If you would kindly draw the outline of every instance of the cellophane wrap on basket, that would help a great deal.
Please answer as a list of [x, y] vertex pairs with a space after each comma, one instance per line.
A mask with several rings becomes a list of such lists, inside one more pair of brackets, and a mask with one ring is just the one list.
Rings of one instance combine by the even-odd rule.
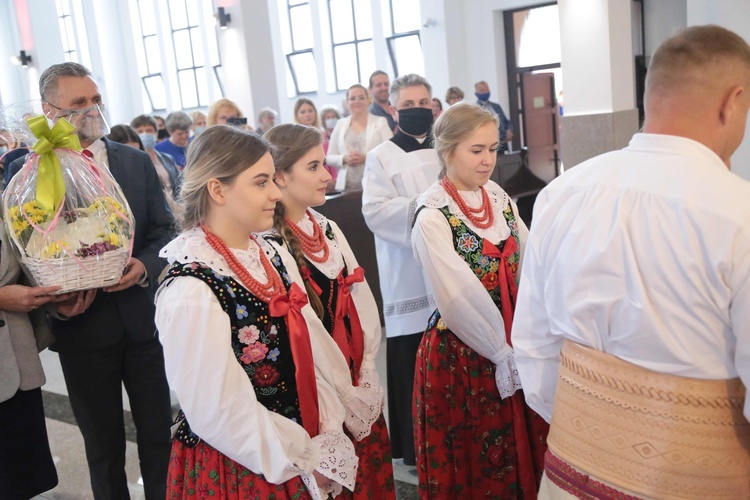
[[10, 181], [3, 195], [3, 216], [7, 231], [23, 266], [36, 286], [61, 286], [59, 293], [111, 286], [118, 283], [131, 256], [135, 221], [120, 187], [108, 171], [97, 166], [95, 162], [82, 154], [75, 127], [64, 119], [59, 119], [50, 130], [46, 117], [40, 116], [29, 119], [29, 126], [37, 139], [23, 167]]

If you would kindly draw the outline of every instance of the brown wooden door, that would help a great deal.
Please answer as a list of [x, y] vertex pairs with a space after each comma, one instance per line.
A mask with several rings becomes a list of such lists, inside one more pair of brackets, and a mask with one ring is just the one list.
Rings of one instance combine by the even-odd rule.
[[558, 109], [555, 94], [554, 73], [524, 73], [521, 80], [522, 110], [524, 125], [525, 143], [528, 150], [528, 168], [535, 175], [548, 183], [558, 175], [559, 156], [558, 141]]

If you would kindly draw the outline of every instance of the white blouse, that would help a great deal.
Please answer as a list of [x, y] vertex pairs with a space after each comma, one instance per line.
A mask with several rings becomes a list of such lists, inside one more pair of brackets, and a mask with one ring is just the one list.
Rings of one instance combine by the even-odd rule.
[[[157, 294], [156, 324], [163, 347], [167, 377], [194, 432], [217, 450], [276, 485], [300, 475], [315, 497], [325, 498], [328, 493], [338, 494], [344, 486], [353, 491], [358, 460], [355, 455], [352, 442], [341, 432], [345, 411], [337, 396], [336, 379], [326, 367], [332, 357], [323, 353], [338, 348], [326, 332], [324, 336], [310, 327], [310, 337], [314, 357], [320, 416], [319, 435], [311, 439], [303, 427], [287, 418], [268, 410], [257, 401], [251, 381], [237, 361], [231, 346], [231, 322], [209, 286], [197, 278], [186, 277], [175, 279], [160, 288]], [[194, 263], [208, 266], [219, 275], [236, 278], [222, 256], [211, 248], [199, 227], [183, 233], [165, 247], [159, 254], [170, 262]], [[258, 245], [251, 243], [246, 251], [231, 250], [255, 279], [265, 282], [267, 278], [260, 262]], [[332, 480], [319, 492], [311, 473], [316, 470]], [[275, 251], [261, 237], [256, 239], [270, 259]], [[307, 304], [301, 311], [306, 319], [316, 316]]]
[[[357, 397], [349, 398], [345, 404], [348, 410], [360, 417], [345, 420], [347, 428], [358, 441], [369, 435], [372, 425], [380, 416], [384, 399], [384, 393], [376, 368], [376, 358], [382, 338], [379, 314], [373, 294], [366, 280], [351, 287], [351, 295], [354, 301], [363, 331], [364, 341], [364, 353], [357, 390]], [[330, 279], [335, 279], [346, 265], [348, 273], [352, 273], [359, 265], [345, 237], [337, 225], [318, 212], [310, 209], [315, 221], [306, 216], [296, 224], [308, 235], [313, 235], [313, 224], [317, 224], [324, 233], [329, 222], [334, 234], [334, 240], [327, 240], [329, 248], [329, 258], [323, 263], [308, 261]], [[287, 270], [294, 269], [298, 272], [296, 262], [291, 255], [286, 251], [280, 254]], [[370, 410], [365, 414], [362, 410], [363, 401]], [[348, 404], [353, 404], [355, 408], [350, 408]], [[347, 361], [341, 356], [344, 363]]]
[[[433, 294], [442, 318], [448, 328], [463, 342], [496, 365], [496, 383], [501, 397], [508, 397], [521, 388], [512, 349], [507, 343], [503, 319], [501, 313], [480, 281], [454, 247], [452, 231], [447, 219], [439, 209], [447, 206], [451, 213], [463, 221], [475, 233], [496, 245], [512, 235], [502, 213], [509, 203], [518, 223], [521, 256], [528, 232], [514, 205], [500, 186], [490, 180], [485, 186], [493, 208], [495, 224], [487, 229], [477, 228], [463, 215], [456, 204], [437, 181], [420, 198], [418, 206], [423, 208], [418, 213], [412, 233], [412, 243], [415, 257], [423, 269], [426, 280]], [[470, 207], [476, 208], [481, 205], [481, 192], [458, 192]]]
[[[716, 380], [739, 377], [747, 388], [750, 384], [750, 183], [729, 171], [723, 161], [704, 145], [690, 139], [669, 135], [636, 133], [626, 148], [593, 158], [558, 177], [538, 195], [534, 210], [534, 221], [525, 258], [512, 336], [527, 403], [547, 421], [551, 419], [557, 386], [559, 354], [565, 339], [605, 352], [646, 369], [677, 376]], [[750, 398], [745, 398], [744, 415], [750, 419]]]

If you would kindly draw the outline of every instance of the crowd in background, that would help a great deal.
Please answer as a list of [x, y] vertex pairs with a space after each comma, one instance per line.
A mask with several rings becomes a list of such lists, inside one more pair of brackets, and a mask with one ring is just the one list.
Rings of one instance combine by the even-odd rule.
[[[417, 467], [420, 498], [750, 498], [750, 405], [744, 390], [750, 379], [750, 230], [750, 184], [731, 173], [731, 157], [743, 141], [750, 105], [750, 47], [740, 36], [714, 25], [684, 29], [661, 44], [651, 59], [645, 93], [646, 120], [626, 148], [590, 159], [550, 183], [537, 198], [531, 232], [503, 187], [490, 180], [498, 157], [513, 139], [513, 127], [483, 81], [475, 83], [476, 104], [463, 102], [460, 88], [447, 89], [445, 110], [425, 78], [411, 73], [391, 81], [382, 70], [346, 90], [344, 115], [302, 97], [294, 104], [294, 124], [276, 124], [277, 112], [262, 109], [254, 131], [234, 101], [221, 98], [204, 114], [174, 111], [165, 118], [140, 115], [110, 131], [103, 114], [103, 98], [89, 70], [76, 62], [53, 65], [42, 73], [39, 83], [43, 112], [52, 122], [73, 124], [88, 169], [113, 175], [135, 219], [132, 253], [118, 283], [104, 288], [55, 295], [61, 288], [29, 284], [0, 224], [0, 492], [7, 498], [28, 498], [53, 488], [58, 481], [47, 438], [41, 390], [45, 378], [38, 352], [47, 347], [58, 353], [71, 405], [84, 440], [92, 490], [96, 499], [127, 498], [122, 386], [130, 399], [146, 498], [159, 498], [395, 498], [392, 458]], [[347, 239], [335, 221], [317, 211], [332, 189], [361, 190], [362, 217], [374, 237], [382, 300], [381, 311]], [[7, 179], [24, 167], [25, 149], [12, 134], [2, 133]], [[383, 414], [384, 392], [375, 361], [382, 342], [381, 313], [385, 323], [388, 415]], [[169, 389], [177, 394], [181, 410], [172, 416]]]

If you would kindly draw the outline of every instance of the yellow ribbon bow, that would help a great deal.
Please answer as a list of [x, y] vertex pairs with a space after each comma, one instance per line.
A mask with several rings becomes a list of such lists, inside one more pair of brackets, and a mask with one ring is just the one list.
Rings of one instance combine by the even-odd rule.
[[52, 213], [57, 211], [65, 195], [65, 185], [59, 160], [54, 150], [60, 148], [65, 148], [78, 151], [82, 149], [76, 131], [76, 127], [64, 118], [58, 120], [50, 130], [47, 119], [43, 114], [26, 120], [34, 136], [38, 139], [31, 149], [40, 156], [38, 167], [36, 194], [36, 199], [42, 209]]

